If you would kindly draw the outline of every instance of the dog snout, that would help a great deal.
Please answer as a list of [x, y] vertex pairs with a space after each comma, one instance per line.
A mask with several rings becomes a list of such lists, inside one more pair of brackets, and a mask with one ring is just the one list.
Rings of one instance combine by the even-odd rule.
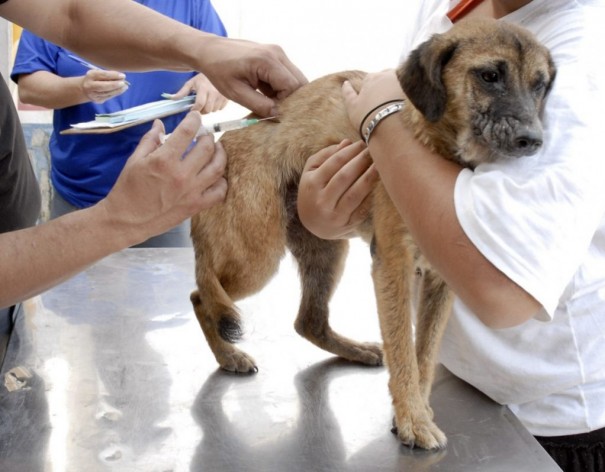
[[530, 127], [526, 126], [518, 129], [513, 139], [512, 144], [516, 154], [519, 156], [525, 156], [535, 154], [541, 147], [543, 143], [543, 137], [542, 130], [536, 127]]

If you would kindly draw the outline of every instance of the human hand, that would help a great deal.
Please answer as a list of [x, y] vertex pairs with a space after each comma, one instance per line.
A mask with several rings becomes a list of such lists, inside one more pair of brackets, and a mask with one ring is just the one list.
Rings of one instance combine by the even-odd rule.
[[173, 99], [179, 99], [187, 96], [192, 93], [196, 93], [196, 100], [191, 110], [198, 111], [203, 114], [209, 113], [221, 110], [227, 105], [228, 101], [216, 88], [204, 74], [199, 73], [187, 81], [181, 88], [181, 89], [172, 96]]
[[315, 235], [324, 239], [341, 239], [351, 236], [353, 231], [368, 215], [370, 202], [369, 197], [378, 179], [378, 175], [364, 143], [360, 141], [353, 143], [345, 139], [340, 144], [327, 147], [310, 157], [307, 161], [300, 180], [297, 203], [299, 216], [304, 226]]
[[[363, 79], [360, 91], [356, 91], [349, 81], [343, 82], [342, 91], [348, 115], [352, 125], [357, 129], [363, 129], [361, 126], [370, 121], [373, 116], [372, 110], [381, 104], [394, 100], [403, 100], [404, 94], [394, 69], [389, 69], [385, 71], [369, 74]], [[365, 123], [360, 123], [363, 119]]]
[[121, 72], [96, 69], [90, 69], [82, 78], [81, 87], [84, 95], [92, 102], [100, 104], [111, 98], [121, 94], [128, 90], [128, 85], [125, 79], [125, 75]]
[[221, 143], [215, 143], [212, 135], [202, 136], [192, 145], [196, 133], [200, 127], [201, 115], [197, 112], [190, 112], [173, 132], [164, 145], [160, 144], [164, 129], [162, 122], [156, 119], [151, 129], [143, 138], [127, 162], [112, 190], [105, 199], [100, 202], [120, 230], [124, 231], [130, 245], [166, 231], [191, 216], [223, 201], [227, 190], [227, 184], [224, 174], [227, 158]]
[[249, 109], [262, 117], [274, 116], [278, 115], [277, 103], [274, 99], [281, 100], [307, 82], [307, 80], [299, 69], [293, 65], [279, 46], [273, 45], [264, 45], [248, 41], [225, 38], [218, 36], [209, 40], [212, 44], [206, 44], [200, 56], [204, 62], [201, 69], [223, 95]]

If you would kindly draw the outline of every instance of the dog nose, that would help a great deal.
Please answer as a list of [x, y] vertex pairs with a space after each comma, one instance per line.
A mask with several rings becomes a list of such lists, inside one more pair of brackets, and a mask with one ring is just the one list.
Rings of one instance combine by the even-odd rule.
[[513, 142], [516, 149], [520, 154], [525, 155], [529, 155], [535, 153], [541, 147], [543, 143], [542, 132], [538, 130], [527, 128], [519, 131]]

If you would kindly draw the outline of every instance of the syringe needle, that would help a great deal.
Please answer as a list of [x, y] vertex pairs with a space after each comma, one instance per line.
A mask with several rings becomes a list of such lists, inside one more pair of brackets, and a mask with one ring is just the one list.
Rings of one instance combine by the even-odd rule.
[[[234, 130], [245, 128], [266, 120], [276, 120], [275, 116], [262, 118], [252, 118], [233, 120], [207, 125], [201, 125], [200, 128], [196, 134], [194, 140], [202, 136], [209, 134]], [[161, 139], [161, 143], [164, 144], [171, 134], [166, 134]]]

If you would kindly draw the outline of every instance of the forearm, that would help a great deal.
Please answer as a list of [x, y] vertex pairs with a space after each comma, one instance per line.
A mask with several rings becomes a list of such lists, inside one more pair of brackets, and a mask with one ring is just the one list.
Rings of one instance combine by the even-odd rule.
[[393, 117], [383, 121], [372, 136], [369, 148], [384, 185], [422, 252], [458, 296], [486, 325], [494, 327], [506, 327], [519, 324], [534, 316], [541, 307], [536, 300], [489, 262], [477, 249], [465, 234], [457, 219], [454, 203], [454, 188], [461, 167], [428, 150], [414, 139], [411, 132], [403, 127], [400, 121]]
[[287, 96], [307, 81], [303, 74], [290, 61], [278, 45], [259, 45], [253, 42], [229, 39], [203, 32], [165, 16], [135, 2], [120, 0], [55, 0], [51, 2], [42, 0], [12, 0], [0, 5], [0, 16], [21, 25], [36, 34], [56, 44], [71, 50], [102, 67], [121, 71], [168, 70], [192, 70], [204, 73], [223, 95], [262, 116], [271, 116], [278, 113], [276, 101]]
[[[119, 70], [147, 70], [154, 69], [189, 70], [196, 67], [202, 56], [200, 51], [206, 38], [211, 40], [215, 35], [204, 33], [158, 13], [135, 2], [119, 0], [61, 0], [50, 2], [39, 2], [35, 0], [12, 0], [0, 6], [0, 13], [6, 18], [29, 29], [36, 34], [86, 57], [98, 65]], [[57, 29], [58, 23], [65, 26]], [[35, 10], [36, 15], [29, 14]]]
[[60, 77], [47, 71], [39, 71], [29, 74], [20, 76], [18, 84], [18, 91], [20, 100], [24, 103], [43, 107], [51, 109], [59, 109], [77, 105], [91, 101], [84, 93], [82, 87], [83, 77]]
[[3, 269], [0, 273], [0, 307], [4, 307], [38, 294], [67, 279], [102, 258], [116, 251], [135, 243], [140, 242], [135, 234], [127, 231], [109, 216], [101, 204], [87, 209], [71, 213], [41, 225], [17, 231], [0, 234], [0, 265]]

